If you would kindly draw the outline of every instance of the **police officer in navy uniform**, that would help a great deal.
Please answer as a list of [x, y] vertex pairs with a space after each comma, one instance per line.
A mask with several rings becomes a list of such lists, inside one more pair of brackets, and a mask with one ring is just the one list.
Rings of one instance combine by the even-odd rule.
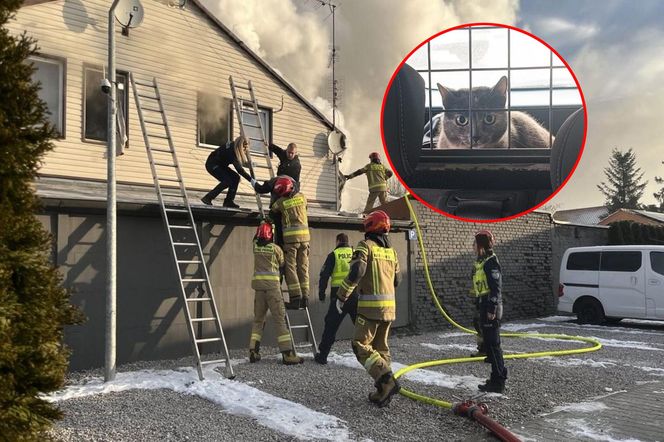
[[314, 357], [315, 361], [321, 364], [326, 364], [328, 355], [336, 339], [336, 333], [346, 315], [349, 315], [354, 325], [355, 321], [357, 308], [357, 295], [354, 291], [348, 300], [344, 304], [341, 312], [338, 311], [336, 304], [337, 298], [337, 294], [339, 287], [349, 272], [353, 249], [349, 245], [349, 241], [348, 236], [344, 233], [339, 233], [336, 237], [336, 247], [333, 251], [329, 253], [321, 270], [319, 280], [319, 300], [325, 301], [328, 279], [331, 279], [331, 284], [330, 299], [328, 311], [325, 317], [325, 325], [321, 340], [319, 347], [319, 351]]
[[479, 324], [488, 361], [491, 365], [491, 375], [485, 384], [478, 385], [479, 391], [503, 393], [507, 376], [507, 371], [504, 362], [500, 339], [500, 322], [502, 318], [502, 276], [500, 263], [493, 250], [494, 238], [490, 230], [482, 229], [475, 234], [474, 248], [477, 255], [477, 259], [474, 264], [473, 283], [472, 293], [477, 297], [479, 309]]

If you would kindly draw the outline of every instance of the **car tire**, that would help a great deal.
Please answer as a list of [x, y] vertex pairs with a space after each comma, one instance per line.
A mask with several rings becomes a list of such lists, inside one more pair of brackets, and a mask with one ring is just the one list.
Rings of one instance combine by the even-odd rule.
[[576, 310], [577, 315], [577, 319], [580, 324], [600, 324], [605, 321], [605, 317], [602, 305], [598, 300], [591, 298], [587, 299], [581, 300]]

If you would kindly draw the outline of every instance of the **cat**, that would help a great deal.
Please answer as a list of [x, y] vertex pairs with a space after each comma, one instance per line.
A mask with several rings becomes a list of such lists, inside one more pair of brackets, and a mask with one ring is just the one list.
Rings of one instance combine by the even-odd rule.
[[[492, 88], [486, 87], [474, 87], [472, 91], [473, 101], [472, 122], [472, 148], [508, 148], [508, 111], [484, 111], [480, 109], [500, 109], [505, 108], [507, 93], [507, 77], [503, 76]], [[547, 130], [531, 116], [525, 112], [511, 111], [511, 148], [549, 148], [554, 139]], [[470, 126], [467, 111], [444, 112], [439, 136], [436, 149], [470, 149]], [[469, 108], [469, 89], [451, 90], [439, 84], [437, 86], [442, 97], [443, 108], [457, 110]]]

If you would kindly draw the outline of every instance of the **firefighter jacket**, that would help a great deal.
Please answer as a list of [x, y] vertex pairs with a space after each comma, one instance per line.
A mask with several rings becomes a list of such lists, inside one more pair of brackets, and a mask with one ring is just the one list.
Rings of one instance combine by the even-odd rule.
[[383, 321], [394, 321], [396, 317], [396, 305], [395, 296], [396, 288], [400, 281], [400, 271], [397, 253], [390, 245], [386, 235], [367, 234], [364, 241], [360, 241], [354, 251], [349, 273], [340, 286], [337, 296], [341, 301], [346, 301], [357, 285], [358, 293], [358, 307], [357, 314], [372, 320]]
[[288, 197], [282, 197], [275, 201], [272, 207], [271, 211], [281, 216], [281, 220], [283, 228], [283, 239], [284, 243], [308, 242], [310, 239], [308, 224], [307, 207], [307, 200], [304, 194], [297, 192]]
[[393, 175], [391, 171], [389, 170], [379, 162], [371, 162], [349, 175], [349, 179], [363, 174], [367, 174], [368, 186], [370, 192], [387, 191], [387, 179]]
[[254, 272], [252, 280], [252, 289], [257, 290], [263, 290], [280, 289], [280, 269], [284, 264], [284, 254], [282, 250], [278, 245], [271, 242], [266, 243], [262, 241], [254, 240], [253, 250], [254, 254]]
[[502, 276], [500, 264], [496, 255], [491, 251], [487, 256], [477, 259], [474, 264], [473, 275], [473, 286], [471, 290], [471, 294], [478, 298], [479, 305], [481, 309], [485, 309], [489, 313], [494, 313], [498, 316], [502, 316]]

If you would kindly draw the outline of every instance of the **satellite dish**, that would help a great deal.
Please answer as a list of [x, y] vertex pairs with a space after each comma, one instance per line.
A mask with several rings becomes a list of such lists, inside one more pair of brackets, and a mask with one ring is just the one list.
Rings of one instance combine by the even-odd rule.
[[123, 29], [132, 28], [136, 28], [142, 24], [144, 13], [143, 7], [139, 0], [120, 0], [115, 11], [115, 16], [119, 23], [122, 25]]
[[336, 130], [333, 131], [328, 134], [328, 147], [332, 154], [337, 155], [341, 153], [347, 148], [346, 143], [346, 136], [340, 132]]

